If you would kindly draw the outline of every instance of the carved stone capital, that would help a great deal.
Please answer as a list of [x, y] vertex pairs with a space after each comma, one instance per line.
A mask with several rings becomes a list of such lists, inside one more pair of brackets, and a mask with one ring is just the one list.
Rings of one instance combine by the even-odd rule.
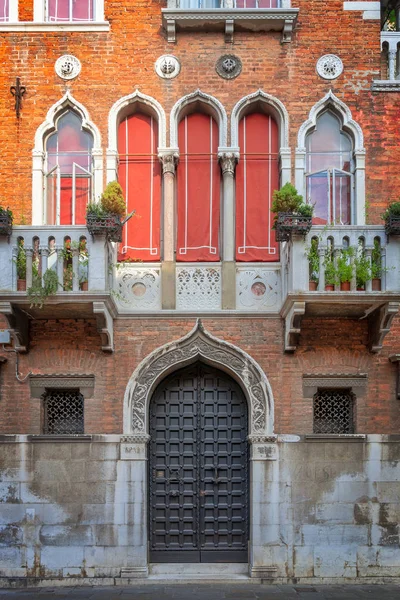
[[165, 154], [161, 154], [159, 157], [160, 161], [162, 165], [162, 170], [163, 174], [170, 173], [173, 175], [175, 175], [176, 166], [178, 162], [179, 158], [179, 154], [174, 152], [175, 153]]
[[219, 154], [219, 159], [221, 167], [222, 172], [223, 176], [226, 172], [227, 173], [233, 176], [235, 172], [236, 165], [239, 157], [236, 153], [232, 152], [225, 152]]

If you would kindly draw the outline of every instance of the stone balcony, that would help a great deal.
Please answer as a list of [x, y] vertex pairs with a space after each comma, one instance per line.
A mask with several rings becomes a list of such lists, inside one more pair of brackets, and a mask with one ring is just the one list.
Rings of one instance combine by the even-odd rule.
[[167, 33], [168, 42], [176, 42], [176, 30], [225, 30], [225, 39], [228, 43], [233, 41], [234, 30], [261, 31], [278, 31], [282, 33], [281, 42], [291, 42], [292, 33], [298, 16], [299, 9], [290, 8], [290, 0], [199, 0], [195, 9], [193, 4], [183, 0], [168, 0], [167, 8], [162, 9], [163, 25]]
[[381, 31], [381, 49], [386, 64], [385, 75], [386, 75], [382, 80], [373, 80], [371, 87], [372, 91], [380, 91], [393, 92], [400, 91], [400, 38], [400, 31]]
[[[283, 290], [283, 303], [280, 315], [285, 319], [285, 351], [295, 351], [301, 330], [301, 321], [303, 317], [339, 317], [358, 319], [367, 319], [369, 324], [369, 347], [372, 352], [378, 352], [382, 347], [383, 339], [390, 329], [391, 323], [399, 308], [400, 302], [400, 272], [398, 259], [399, 245], [395, 237], [391, 237], [388, 242], [383, 226], [337, 226], [333, 227], [313, 226], [305, 241], [300, 237], [293, 238], [292, 243], [286, 245], [281, 262], [287, 266], [282, 284]], [[333, 248], [333, 256], [337, 257], [341, 250], [350, 246], [357, 248], [360, 242], [365, 250], [365, 255], [371, 260], [375, 240], [379, 244], [381, 256], [381, 270], [380, 291], [373, 291], [371, 281], [366, 281], [365, 290], [357, 290], [355, 277], [352, 278], [350, 291], [342, 291], [337, 283], [332, 291], [325, 291], [324, 270], [324, 259], [327, 248]], [[312, 238], [318, 239], [319, 257], [319, 278], [317, 291], [310, 291], [309, 277], [310, 269], [306, 251], [310, 246]]]
[[[15, 348], [21, 351], [26, 351], [29, 345], [28, 332], [28, 322], [30, 318], [38, 319], [59, 318], [96, 318], [102, 341], [102, 350], [113, 351], [113, 317], [116, 313], [115, 306], [110, 297], [110, 267], [114, 250], [106, 242], [105, 238], [92, 239], [85, 226], [14, 226], [10, 238], [0, 236], [0, 311], [6, 318], [14, 340]], [[39, 285], [48, 269], [57, 274], [57, 291], [46, 298], [42, 306], [33, 304], [27, 291], [34, 284]], [[18, 283], [17, 263], [19, 239], [23, 241], [26, 258], [26, 279], [22, 283]], [[78, 248], [85, 248], [83, 253]], [[66, 253], [67, 248], [71, 249]]]

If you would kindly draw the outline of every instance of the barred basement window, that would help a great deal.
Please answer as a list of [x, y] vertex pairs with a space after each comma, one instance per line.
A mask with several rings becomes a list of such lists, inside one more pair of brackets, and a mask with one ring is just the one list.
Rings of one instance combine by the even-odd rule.
[[44, 434], [80, 434], [84, 433], [84, 396], [77, 390], [49, 390], [44, 395]]
[[350, 434], [354, 433], [354, 419], [353, 415], [354, 403], [354, 396], [350, 390], [343, 389], [337, 390], [319, 390], [314, 396], [314, 425], [313, 429], [314, 433], [327, 434]]

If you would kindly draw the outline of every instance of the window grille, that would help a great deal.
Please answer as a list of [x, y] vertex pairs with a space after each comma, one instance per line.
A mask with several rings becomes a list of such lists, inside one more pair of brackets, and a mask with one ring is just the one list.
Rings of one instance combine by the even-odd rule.
[[354, 433], [354, 420], [353, 416], [354, 408], [354, 397], [350, 390], [322, 390], [317, 392], [314, 397], [314, 433], [327, 434], [350, 434]]
[[49, 390], [44, 395], [44, 434], [80, 434], [84, 433], [84, 399], [82, 394], [77, 390]]

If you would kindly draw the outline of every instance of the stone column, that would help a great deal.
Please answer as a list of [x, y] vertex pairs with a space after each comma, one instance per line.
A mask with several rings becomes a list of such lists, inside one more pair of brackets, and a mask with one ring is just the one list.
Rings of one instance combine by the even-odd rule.
[[176, 221], [176, 204], [175, 200], [176, 192], [176, 166], [179, 159], [179, 153], [176, 151], [171, 151], [167, 153], [161, 153], [159, 157], [162, 164], [163, 182], [163, 261], [161, 274], [162, 284], [162, 309], [175, 309], [176, 300], [175, 297], [176, 280], [175, 267], [175, 243]]
[[149, 484], [147, 480], [147, 446], [150, 436], [144, 433], [138, 433], [121, 436], [120, 459], [118, 465], [116, 486], [120, 488], [122, 496], [114, 499], [125, 503], [125, 522], [133, 532], [130, 549], [131, 553], [134, 557], [134, 565], [121, 569], [121, 577], [134, 578], [142, 578], [148, 576], [148, 554], [147, 550], [148, 530], [148, 521], [147, 517], [148, 505], [147, 497]]
[[249, 435], [248, 440], [250, 444], [250, 493], [251, 503], [250, 507], [249, 572], [250, 577], [259, 577], [263, 579], [272, 579], [277, 576], [278, 567], [276, 557], [280, 556], [282, 544], [279, 533], [280, 525], [276, 517], [280, 514], [279, 505], [286, 500], [281, 496], [279, 488], [279, 466], [277, 458], [277, 451], [276, 436], [254, 435]]
[[235, 185], [234, 181], [235, 169], [238, 159], [238, 154], [233, 152], [224, 152], [219, 154], [219, 158], [223, 177], [223, 197], [222, 220], [222, 303], [222, 309], [236, 309], [236, 285], [235, 262]]

